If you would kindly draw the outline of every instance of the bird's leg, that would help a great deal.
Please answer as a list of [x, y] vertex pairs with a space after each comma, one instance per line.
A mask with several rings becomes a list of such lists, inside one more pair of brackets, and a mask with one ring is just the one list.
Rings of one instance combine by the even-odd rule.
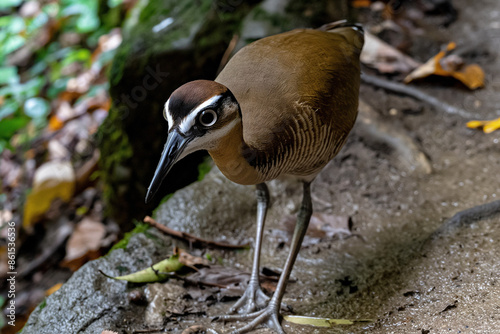
[[264, 226], [269, 200], [269, 192], [265, 183], [261, 183], [256, 185], [257, 205], [257, 230], [255, 243], [254, 256], [251, 275], [247, 288], [242, 297], [230, 308], [229, 313], [233, 313], [237, 311], [241, 313], [249, 313], [255, 311], [264, 307], [269, 299], [269, 297], [261, 290], [259, 278], [260, 256]]
[[[310, 190], [310, 182], [304, 182], [304, 190], [302, 204], [298, 216], [290, 248], [290, 252], [287, 259], [278, 283], [277, 288], [267, 307], [259, 311], [244, 316], [240, 316], [239, 319], [255, 318], [250, 323], [232, 332], [232, 334], [237, 334], [246, 333], [252, 330], [259, 325], [263, 324], [280, 334], [285, 334], [281, 326], [279, 319], [279, 313], [281, 302], [285, 292], [286, 286], [292, 270], [293, 266], [298, 254], [312, 214], [312, 204]], [[231, 320], [235, 318], [230, 317], [222, 317], [222, 320]]]

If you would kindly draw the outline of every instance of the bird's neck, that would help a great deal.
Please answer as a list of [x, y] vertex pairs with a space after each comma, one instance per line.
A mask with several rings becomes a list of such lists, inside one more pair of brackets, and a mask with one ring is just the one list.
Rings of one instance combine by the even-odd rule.
[[256, 156], [258, 152], [246, 144], [243, 137], [243, 130], [241, 122], [238, 122], [226, 135], [219, 140], [217, 147], [209, 151], [209, 153], [220, 170], [227, 178], [236, 183], [248, 185], [263, 182], [262, 177], [255, 167], [248, 163]]

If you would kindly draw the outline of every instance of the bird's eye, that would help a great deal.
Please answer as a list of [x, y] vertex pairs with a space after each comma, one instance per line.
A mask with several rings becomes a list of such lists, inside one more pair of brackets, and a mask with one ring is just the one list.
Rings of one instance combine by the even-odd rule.
[[199, 122], [200, 122], [202, 126], [208, 127], [214, 125], [217, 120], [217, 115], [215, 111], [210, 109], [207, 109], [202, 112], [199, 117]]

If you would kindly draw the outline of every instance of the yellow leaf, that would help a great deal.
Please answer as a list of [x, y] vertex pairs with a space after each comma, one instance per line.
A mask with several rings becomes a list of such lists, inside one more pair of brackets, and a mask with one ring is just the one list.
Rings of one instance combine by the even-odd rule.
[[64, 124], [64, 122], [60, 120], [57, 116], [58, 115], [54, 115], [50, 117], [48, 126], [51, 131], [56, 131], [62, 128]]
[[472, 128], [482, 128], [483, 132], [486, 133], [490, 133], [496, 130], [500, 129], [500, 118], [498, 118], [498, 119], [486, 121], [480, 121], [476, 120], [470, 121], [466, 124], [467, 127]]
[[63, 283], [58, 283], [56, 284], [47, 290], [45, 291], [45, 295], [48, 296], [52, 294], [57, 291], [62, 287]]
[[487, 121], [483, 121], [473, 120], [474, 121], [470, 121], [465, 125], [469, 128], [473, 128], [473, 129], [481, 127], [485, 125]]
[[317, 317], [295, 316], [286, 315], [288, 316], [284, 316], [284, 320], [293, 323], [303, 325], [308, 325], [316, 327], [326, 327], [330, 328], [336, 325], [352, 325], [356, 323], [360, 323], [373, 322], [373, 320], [367, 319], [354, 320], [344, 319], [319, 318]]
[[498, 118], [498, 119], [486, 122], [488, 123], [484, 125], [483, 130], [486, 133], [490, 133], [496, 130], [500, 129], [500, 118]]
[[50, 207], [53, 201], [58, 198], [65, 202], [69, 201], [73, 196], [75, 188], [75, 174], [72, 166], [70, 162], [64, 162], [52, 161], [44, 164], [37, 169], [34, 176], [33, 187], [32, 191], [27, 197], [24, 208], [23, 223], [23, 228], [29, 232], [32, 228], [33, 224], [39, 221]]

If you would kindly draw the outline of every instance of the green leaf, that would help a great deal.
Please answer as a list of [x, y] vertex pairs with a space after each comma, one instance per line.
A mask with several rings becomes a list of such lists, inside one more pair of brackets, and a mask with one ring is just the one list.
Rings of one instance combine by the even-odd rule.
[[7, 90], [4, 95], [12, 95], [16, 100], [20, 102], [32, 97], [37, 96], [44, 85], [46, 79], [43, 77], [36, 77], [22, 84], [16, 83], [5, 87]]
[[309, 325], [315, 327], [332, 327], [335, 325], [353, 325], [357, 323], [367, 323], [375, 321], [371, 319], [358, 319], [354, 320], [344, 319], [338, 319], [324, 318], [312, 317], [300, 316], [288, 315], [284, 316], [284, 320], [290, 322], [297, 324], [304, 325]]
[[49, 22], [49, 15], [46, 13], [42, 11], [37, 16], [32, 19], [28, 21], [27, 27], [26, 29], [28, 34], [30, 34], [34, 32], [42, 27]]
[[150, 267], [134, 273], [128, 275], [113, 277], [101, 272], [106, 277], [118, 280], [123, 280], [128, 282], [137, 283], [141, 283], [156, 282], [164, 280], [169, 277], [169, 273], [178, 271], [184, 266], [179, 260], [179, 255], [173, 255], [168, 259], [166, 259], [155, 264]]
[[17, 16], [13, 16], [11, 21], [8, 26], [8, 31], [12, 34], [18, 34], [24, 30], [25, 30], [26, 26], [24, 21], [21, 17]]
[[24, 45], [26, 40], [22, 37], [18, 35], [15, 35], [8, 37], [6, 41], [3, 43], [2, 47], [1, 54], [7, 55], [15, 51]]
[[9, 101], [4, 103], [0, 108], [0, 120], [9, 116], [13, 114], [19, 109], [19, 104], [16, 102], [18, 101], [9, 100]]
[[19, 82], [19, 77], [17, 72], [17, 68], [14, 66], [11, 66], [7, 67], [0, 67], [0, 85], [3, 84], [9, 84]]
[[65, 16], [77, 16], [76, 23], [76, 28], [77, 32], [83, 33], [87, 33], [97, 29], [99, 27], [100, 23], [99, 19], [97, 15], [97, 3], [95, 2], [86, 1], [86, 2], [72, 4], [63, 9], [62, 14]]
[[124, 0], [108, 0], [107, 3], [110, 8], [113, 8], [118, 6], [122, 4]]
[[62, 78], [56, 79], [48, 88], [47, 92], [47, 96], [49, 99], [53, 99], [57, 98], [57, 96], [67, 88], [67, 83], [70, 79], [68, 77], [64, 77]]
[[80, 62], [87, 63], [87, 65], [90, 65], [91, 52], [87, 49], [79, 49], [75, 50], [72, 50], [63, 61], [62, 64], [63, 67], [75, 62]]
[[30, 76], [35, 76], [43, 74], [43, 73], [47, 68], [47, 63], [44, 61], [39, 61], [29, 68], [29, 72]]
[[99, 17], [90, 13], [89, 14], [83, 15], [77, 20], [77, 31], [81, 33], [87, 33], [95, 30], [99, 27], [100, 23]]
[[25, 101], [24, 106], [24, 112], [25, 114], [33, 119], [39, 119], [45, 117], [48, 113], [50, 109], [49, 103], [45, 100], [41, 98], [37, 97], [34, 97], [29, 99]]
[[59, 15], [60, 13], [60, 8], [61, 6], [56, 2], [52, 2], [47, 4], [42, 7], [42, 11], [51, 17], [55, 17]]
[[8, 9], [12, 7], [16, 7], [20, 5], [21, 4], [23, 0], [2, 0], [0, 3], [0, 9]]
[[4, 28], [3, 31], [10, 34], [17, 34], [24, 30], [25, 28], [25, 23], [23, 19], [21, 17], [12, 15], [8, 15], [6, 16], [0, 17], [0, 27]]
[[8, 140], [20, 129], [24, 127], [30, 121], [26, 118], [18, 117], [14, 118], [12, 118], [0, 120], [0, 138], [2, 138]]

